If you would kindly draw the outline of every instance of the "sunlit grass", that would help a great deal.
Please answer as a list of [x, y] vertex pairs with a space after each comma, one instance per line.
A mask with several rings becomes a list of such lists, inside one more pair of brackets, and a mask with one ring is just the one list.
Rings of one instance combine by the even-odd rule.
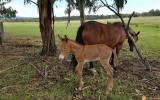
[[[160, 48], [160, 40], [159, 42], [160, 36], [160, 17], [142, 17], [138, 18], [133, 18], [132, 22], [131, 23], [131, 27], [136, 31], [141, 31], [140, 36], [139, 34], [139, 39], [138, 44], [143, 47], [150, 48]], [[28, 37], [26, 38], [38, 37], [40, 38], [39, 23], [37, 22], [6, 22], [5, 24], [4, 22], [5, 31], [7, 34], [7, 36], [16, 37], [14, 38], [19, 37], [23, 38]], [[71, 21], [71, 22], [67, 28], [67, 22], [65, 21], [57, 21], [59, 22], [55, 22], [55, 35], [59, 34], [63, 35], [65, 34], [69, 36], [70, 38], [74, 39], [76, 35], [77, 31], [78, 28], [80, 24], [79, 21]], [[97, 20], [104, 23], [107, 23], [107, 21], [111, 22], [116, 21], [118, 21], [118, 19], [110, 19], [106, 20]]]

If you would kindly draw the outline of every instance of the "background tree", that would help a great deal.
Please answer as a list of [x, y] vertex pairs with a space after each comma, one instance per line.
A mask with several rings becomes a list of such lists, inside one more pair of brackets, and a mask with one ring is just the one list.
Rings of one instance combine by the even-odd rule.
[[68, 12], [69, 18], [69, 22], [70, 20], [70, 14], [72, 10], [77, 9], [79, 11], [80, 15], [80, 20], [81, 24], [83, 24], [85, 20], [85, 14], [84, 10], [85, 8], [89, 8], [89, 12], [90, 12], [93, 5], [94, 5], [95, 1], [98, 1], [96, 0], [66, 0], [66, 1], [68, 4], [66, 11], [67, 14]]
[[[56, 0], [37, 0], [37, 2], [35, 2], [31, 0], [25, 0], [25, 3], [33, 3], [37, 5], [39, 13], [39, 25], [41, 34], [42, 42], [42, 48], [41, 55], [54, 55], [56, 52], [55, 35], [54, 34], [54, 13], [53, 6]], [[52, 22], [53, 24], [53, 29], [52, 26]]]
[[[68, 6], [66, 10], [66, 14], [67, 12], [69, 16], [69, 22], [70, 20], [70, 15], [71, 11], [75, 9], [79, 10], [80, 14], [80, 20], [81, 24], [84, 23], [85, 19], [85, 14], [84, 9], [87, 8], [89, 9], [89, 14], [91, 11], [96, 12], [100, 7], [101, 9], [102, 5], [98, 5], [101, 3], [101, 0], [66, 0], [68, 4]], [[127, 0], [112, 0], [112, 5], [116, 7], [115, 8], [119, 11], [125, 6], [123, 5], [127, 3]], [[106, 1], [107, 3], [107, 0], [102, 0], [102, 1]]]
[[11, 18], [16, 17], [16, 15], [17, 11], [13, 9], [11, 8], [13, 7], [10, 7], [6, 8], [5, 5], [6, 4], [10, 2], [12, 0], [0, 0], [0, 44], [1, 46], [3, 41], [4, 43], [5, 38], [4, 34], [3, 21], [7, 18]]

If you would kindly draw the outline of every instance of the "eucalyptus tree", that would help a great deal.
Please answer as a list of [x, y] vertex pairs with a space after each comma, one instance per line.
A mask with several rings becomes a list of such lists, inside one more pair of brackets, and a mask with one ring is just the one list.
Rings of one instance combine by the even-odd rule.
[[6, 4], [10, 2], [12, 0], [0, 0], [0, 45], [2, 45], [2, 43], [5, 39], [4, 33], [3, 22], [6, 18], [11, 18], [16, 17], [16, 13], [18, 12], [11, 7], [6, 8], [5, 5]]
[[[56, 52], [55, 36], [54, 33], [54, 8], [53, 6], [56, 0], [38, 0], [35, 2], [31, 0], [25, 0], [24, 2], [26, 3], [24, 4], [33, 3], [37, 6], [39, 13], [39, 26], [41, 34], [42, 42], [42, 48], [41, 55], [54, 55]], [[53, 23], [53, 27], [52, 25]]]

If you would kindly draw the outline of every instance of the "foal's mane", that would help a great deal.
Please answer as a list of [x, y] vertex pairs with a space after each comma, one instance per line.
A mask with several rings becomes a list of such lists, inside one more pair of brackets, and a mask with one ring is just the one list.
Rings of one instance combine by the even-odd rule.
[[83, 46], [83, 45], [73, 40], [69, 39], [67, 40], [77, 45], [82, 46]]

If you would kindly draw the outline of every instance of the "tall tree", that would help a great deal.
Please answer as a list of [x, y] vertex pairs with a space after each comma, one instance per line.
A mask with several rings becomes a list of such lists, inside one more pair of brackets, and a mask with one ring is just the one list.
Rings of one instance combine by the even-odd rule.
[[17, 11], [13, 9], [11, 8], [13, 7], [10, 7], [6, 8], [5, 5], [6, 4], [10, 2], [10, 0], [0, 0], [0, 44], [1, 46], [3, 41], [4, 43], [5, 38], [3, 25], [3, 21], [7, 18], [11, 18], [16, 17], [16, 15]]
[[[41, 55], [54, 55], [56, 52], [55, 36], [54, 33], [54, 13], [53, 6], [56, 0], [37, 0], [37, 2], [35, 2], [31, 0], [25, 0], [25, 3], [33, 3], [37, 5], [39, 13], [39, 25], [41, 34], [42, 42], [42, 46], [43, 44], [42, 48]], [[52, 25], [52, 20], [53, 22], [53, 28]]]
[[85, 15], [84, 10], [85, 0], [79, 0], [79, 6], [80, 18], [81, 24], [83, 24], [85, 20]]

